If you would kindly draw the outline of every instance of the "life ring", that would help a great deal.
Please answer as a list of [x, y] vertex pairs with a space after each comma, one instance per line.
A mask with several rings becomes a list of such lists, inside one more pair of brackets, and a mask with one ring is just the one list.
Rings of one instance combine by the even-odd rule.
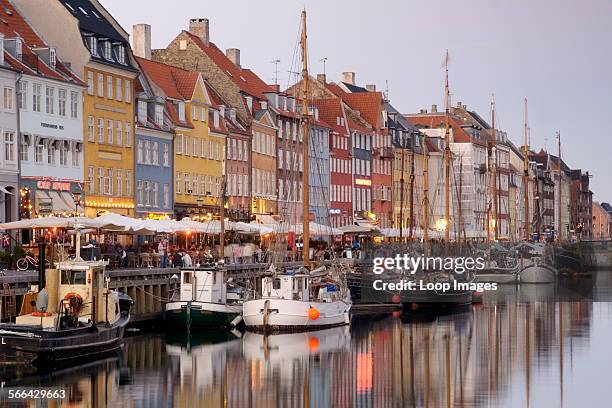
[[45, 317], [52, 316], [53, 314], [49, 312], [32, 312], [32, 314], [31, 315], [35, 317]]
[[70, 292], [65, 295], [63, 299], [68, 302], [63, 304], [66, 311], [68, 309], [73, 316], [79, 315], [78, 314], [83, 305], [83, 300], [82, 296], [74, 292]]

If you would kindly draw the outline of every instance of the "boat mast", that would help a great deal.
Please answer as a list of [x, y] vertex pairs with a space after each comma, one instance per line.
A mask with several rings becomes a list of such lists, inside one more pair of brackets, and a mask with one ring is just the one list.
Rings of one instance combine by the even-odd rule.
[[414, 134], [412, 134], [411, 139], [411, 163], [410, 186], [410, 223], [409, 240], [412, 241], [413, 239], [414, 215], [414, 192], [415, 170], [415, 138], [418, 137]]
[[[220, 235], [219, 258], [224, 262], [225, 232], [225, 215], [226, 193], [226, 167], [225, 169], [226, 161], [225, 163], [226, 153], [225, 146], [223, 146], [222, 157], [221, 169], [222, 173], [221, 182], [221, 191], [220, 222]], [[227, 137], [226, 142], [227, 144]]]
[[530, 241], [529, 204], [529, 170], [528, 165], [529, 161], [528, 158], [529, 149], [528, 132], [528, 120], [527, 101], [527, 98], [524, 99], [524, 146], [523, 159], [524, 173], [523, 177], [524, 199], [524, 221], [525, 241]]
[[424, 219], [423, 230], [423, 241], [424, 253], [426, 257], [428, 255], [429, 233], [429, 191], [428, 168], [428, 154], [426, 142], [426, 138], [423, 136], [423, 157], [424, 161], [423, 168], [423, 192], [424, 196], [423, 203], [423, 215]]
[[303, 265], [308, 268], [310, 262], [309, 255], [309, 242], [310, 238], [309, 227], [310, 216], [309, 207], [309, 122], [308, 99], [309, 76], [308, 72], [307, 49], [306, 9], [302, 13], [301, 58], [302, 56], [302, 91], [301, 128], [303, 139], [303, 154], [302, 189], [303, 215], [302, 219], [303, 227], [303, 232], [302, 236], [303, 242]]
[[449, 57], [447, 49], [445, 60], [445, 148], [444, 152], [445, 168], [445, 219], [446, 223], [445, 228], [445, 242], [447, 246], [450, 241], [450, 169], [451, 159], [450, 140], [449, 117], [449, 91], [448, 68]]
[[492, 179], [493, 187], [493, 194], [494, 216], [494, 240], [497, 241], [499, 237], [499, 211], [497, 177], [497, 152], [496, 145], [497, 141], [496, 139], [495, 116], [495, 102], [493, 97], [491, 102], [492, 136], [492, 143], [491, 147], [492, 153], [492, 163], [493, 175]]
[[405, 181], [404, 177], [405, 161], [405, 135], [400, 139], [401, 147], [401, 155], [402, 153], [401, 161], [401, 165], [400, 188], [400, 217], [399, 236], [400, 242], [403, 242], [403, 235], [404, 217], [403, 213], [404, 205], [404, 189]]
[[560, 131], [557, 131], [558, 147], [558, 167], [559, 165], [558, 174], [558, 181], [559, 185], [558, 192], [558, 198], [557, 202], [558, 210], [557, 208], [558, 213], [557, 232], [557, 240], [561, 242], [562, 227], [561, 225], [562, 221], [562, 217], [561, 213], [562, 209], [562, 176], [561, 145], [561, 138]]

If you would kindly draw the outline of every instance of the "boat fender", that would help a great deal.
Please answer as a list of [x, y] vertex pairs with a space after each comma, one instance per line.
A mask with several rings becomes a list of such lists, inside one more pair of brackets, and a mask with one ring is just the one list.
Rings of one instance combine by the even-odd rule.
[[230, 327], [233, 328], [239, 325], [242, 320], [242, 316], [241, 315], [237, 315], [230, 323]]
[[320, 312], [318, 309], [311, 307], [310, 307], [308, 311], [308, 316], [310, 320], [317, 320], [320, 316]]

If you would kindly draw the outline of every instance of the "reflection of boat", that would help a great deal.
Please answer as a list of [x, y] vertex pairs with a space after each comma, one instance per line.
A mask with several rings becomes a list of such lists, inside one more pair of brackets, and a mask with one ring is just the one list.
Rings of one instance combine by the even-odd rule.
[[226, 274], [224, 270], [214, 266], [181, 271], [180, 290], [177, 297], [165, 305], [165, 319], [171, 326], [194, 327], [223, 327], [237, 324], [242, 310], [241, 297], [235, 292], [227, 289]]
[[[39, 293], [26, 294], [21, 315], [16, 317], [16, 323], [0, 324], [0, 336], [2, 340], [2, 347], [35, 356], [34, 364], [41, 366], [52, 366], [72, 364], [79, 360], [89, 359], [120, 348], [125, 328], [129, 321], [132, 301], [128, 296], [108, 289], [105, 280], [105, 263], [100, 261], [78, 261], [58, 262], [56, 269], [46, 269], [39, 278], [43, 288]], [[30, 306], [30, 302], [36, 303], [36, 307]]]
[[309, 354], [343, 351], [349, 351], [351, 340], [349, 328], [345, 327], [337, 327], [321, 330], [299, 333], [289, 333], [268, 335], [264, 334], [250, 332], [246, 332], [243, 337], [243, 354], [246, 359], [262, 359], [276, 363], [280, 363], [297, 359], [307, 358]]
[[480, 272], [475, 273], [475, 277], [478, 282], [493, 283], [498, 283], [502, 284], [509, 283], [516, 283], [518, 279], [518, 275], [520, 268], [518, 264], [514, 266], [510, 267], [499, 267], [496, 265], [492, 265]]

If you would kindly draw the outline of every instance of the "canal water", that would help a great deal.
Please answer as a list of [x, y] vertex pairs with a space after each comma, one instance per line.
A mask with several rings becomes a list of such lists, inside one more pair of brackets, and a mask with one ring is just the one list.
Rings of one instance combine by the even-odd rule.
[[1, 370], [3, 387], [28, 386], [64, 387], [68, 397], [60, 404], [32, 400], [22, 406], [126, 407], [609, 407], [612, 361], [612, 271], [599, 272], [591, 282], [573, 281], [558, 285], [501, 286], [498, 292], [485, 295], [482, 303], [457, 313], [432, 315], [415, 312], [408, 317], [395, 314], [354, 317], [351, 326], [309, 333], [268, 336], [235, 331], [230, 333], [200, 332], [189, 336], [181, 332], [133, 332], [126, 338], [123, 351], [105, 360], [45, 375], [20, 370], [11, 372]]

